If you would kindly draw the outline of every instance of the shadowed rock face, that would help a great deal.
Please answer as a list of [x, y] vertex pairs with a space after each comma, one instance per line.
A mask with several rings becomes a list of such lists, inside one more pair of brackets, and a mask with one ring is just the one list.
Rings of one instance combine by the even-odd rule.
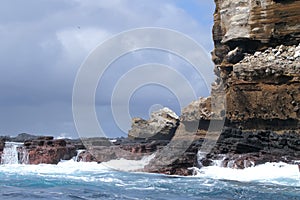
[[[300, 156], [300, 135], [294, 131], [288, 131], [280, 134], [270, 131], [243, 131], [239, 129], [231, 128], [224, 128], [215, 146], [210, 153], [198, 161], [202, 163], [198, 163], [197, 153], [203, 142], [203, 139], [197, 139], [188, 147], [184, 153], [171, 163], [166, 165], [164, 162], [158, 162], [159, 160], [152, 160], [149, 165], [146, 166], [145, 170], [150, 172], [159, 173], [171, 174], [188, 175], [192, 175], [192, 171], [189, 171], [188, 168], [193, 167], [200, 167], [204, 166], [215, 165], [216, 161], [218, 162], [218, 166], [232, 168], [242, 169], [253, 166], [266, 163], [267, 162], [277, 162], [281, 161], [293, 164], [295, 160], [299, 160]], [[172, 152], [170, 150], [170, 155], [164, 153], [164, 158], [172, 156]], [[164, 161], [160, 157], [160, 161]]]
[[139, 160], [143, 157], [151, 154], [168, 144], [169, 140], [150, 140], [146, 141], [138, 140], [134, 140], [127, 138], [119, 138], [112, 142], [106, 138], [82, 138], [82, 141], [86, 148], [86, 150], [78, 155], [78, 159], [83, 161], [88, 162], [94, 161], [99, 163], [117, 159]]

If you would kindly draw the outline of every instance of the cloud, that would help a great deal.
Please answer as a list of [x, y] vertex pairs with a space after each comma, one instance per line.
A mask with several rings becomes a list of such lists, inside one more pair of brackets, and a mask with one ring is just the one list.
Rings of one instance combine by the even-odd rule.
[[[205, 1], [194, 1], [164, 0], [155, 0], [151, 1], [141, 0], [122, 0], [100, 1], [88, 0], [84, 1], [74, 0], [16, 1], [5, 0], [1, 3], [0, 12], [0, 61], [0, 112], [0, 134], [15, 134], [25, 131], [43, 134], [48, 133], [58, 134], [63, 133], [76, 136], [72, 116], [71, 108], [72, 90], [77, 71], [89, 52], [106, 39], [122, 31], [140, 27], [160, 27], [174, 29], [190, 36], [203, 46], [209, 52], [212, 48], [211, 30], [212, 20], [208, 22], [207, 18], [212, 19], [212, 4]], [[128, 66], [139, 63], [124, 59]], [[108, 88], [116, 82], [115, 78], [108, 83]], [[141, 64], [145, 61], [141, 56]], [[157, 61], [163, 61], [160, 57]], [[116, 127], [113, 131], [119, 131]], [[116, 71], [111, 73], [120, 74]], [[157, 57], [152, 54], [152, 58]], [[167, 64], [172, 64], [171, 60]]]
[[84, 28], [80, 28], [82, 27], [78, 26], [77, 29], [70, 29], [62, 30], [56, 33], [58, 41], [62, 44], [63, 48], [63, 52], [62, 52], [65, 59], [68, 59], [70, 63], [78, 63], [82, 62], [82, 56], [84, 56], [88, 55], [90, 51], [94, 48], [96, 44], [98, 44], [106, 39], [111, 35], [107, 30], [103, 30], [99, 28], [90, 27]]

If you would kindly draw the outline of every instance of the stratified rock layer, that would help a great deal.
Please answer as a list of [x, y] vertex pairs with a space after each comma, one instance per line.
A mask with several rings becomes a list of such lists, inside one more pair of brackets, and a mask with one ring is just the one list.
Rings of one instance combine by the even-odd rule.
[[217, 84], [223, 84], [226, 92], [226, 116], [230, 126], [240, 127], [244, 129], [270, 129], [276, 131], [293, 129], [298, 130], [300, 126], [299, 120], [300, 118], [299, 108], [300, 102], [300, 43], [300, 0], [281, 1], [267, 0], [223, 0], [215, 0], [216, 4], [216, 8], [214, 16], [215, 22], [213, 30], [213, 35], [215, 46], [213, 53], [213, 60], [216, 64], [215, 71], [217, 75], [222, 81], [217, 80]]
[[[300, 159], [300, 150], [298, 146], [300, 141], [300, 25], [300, 0], [281, 1], [277, 0], [215, 0], [216, 6], [214, 17], [213, 37], [215, 46], [212, 56], [215, 66], [215, 72], [218, 77], [212, 88], [211, 97], [203, 98], [193, 102], [183, 109], [180, 124], [173, 138], [178, 138], [181, 143], [190, 145], [185, 147], [173, 141], [175, 145], [167, 147], [168, 151], [158, 152], [154, 160], [145, 168], [149, 171], [170, 174], [188, 174], [187, 166], [192, 167], [200, 167], [214, 164], [214, 160], [223, 159], [222, 166], [227, 167], [242, 168], [273, 161], [283, 161], [291, 163]], [[199, 157], [197, 153], [202, 144], [211, 120], [222, 122], [222, 117], [226, 117], [224, 125], [228, 127], [221, 131], [221, 135], [210, 155], [205, 153]], [[186, 151], [180, 155], [176, 155], [172, 161], [172, 154], [182, 148]], [[187, 134], [182, 134], [182, 126], [185, 133], [191, 132], [189, 137], [193, 137], [193, 142], [189, 141]], [[199, 127], [197, 133], [192, 133], [195, 127]]]
[[227, 86], [226, 91], [227, 109], [227, 117], [231, 123], [240, 126], [245, 129], [265, 129], [277, 131], [284, 130], [295, 130], [299, 129], [300, 125], [299, 121], [300, 117], [300, 56], [298, 52], [300, 45], [287, 46], [281, 45], [273, 48], [269, 48], [264, 51], [257, 51], [253, 54], [246, 54], [243, 60], [233, 65], [232, 70], [230, 73], [222, 77]]
[[[282, 0], [220, 0], [215, 0], [216, 6], [214, 17], [213, 37], [215, 44], [214, 57], [214, 61], [217, 65], [221, 64], [232, 63], [231, 61], [239, 62], [228, 55], [228, 53], [238, 47], [240, 48], [240, 53], [245, 52], [252, 52], [258, 49], [283, 44], [298, 44], [300, 40], [300, 27], [299, 23], [300, 13], [300, 0], [290, 0], [286, 1]], [[230, 58], [229, 60], [224, 58]]]

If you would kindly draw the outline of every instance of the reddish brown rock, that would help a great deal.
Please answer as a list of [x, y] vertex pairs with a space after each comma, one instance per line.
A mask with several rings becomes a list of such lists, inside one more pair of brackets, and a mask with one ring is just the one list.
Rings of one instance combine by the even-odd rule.
[[24, 145], [26, 150], [28, 154], [28, 164], [42, 164], [40, 163], [49, 164], [57, 164], [59, 161], [64, 160], [69, 160], [75, 156], [77, 155], [76, 150], [74, 146], [66, 143], [66, 141], [62, 139], [57, 140], [52, 137], [39, 137], [38, 139], [29, 141], [25, 141]]

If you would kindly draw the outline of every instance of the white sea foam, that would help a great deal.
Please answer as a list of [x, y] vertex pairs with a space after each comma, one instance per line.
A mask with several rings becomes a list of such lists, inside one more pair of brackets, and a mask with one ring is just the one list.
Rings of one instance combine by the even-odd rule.
[[233, 180], [236, 181], [249, 182], [253, 181], [260, 182], [267, 182], [275, 184], [285, 185], [300, 186], [300, 173], [297, 165], [293, 165], [280, 162], [278, 163], [268, 163], [261, 165], [244, 169], [238, 169], [226, 168], [215, 166], [204, 167], [200, 169], [197, 169], [197, 173], [196, 177], [201, 177], [217, 179]]
[[151, 154], [153, 155], [143, 157], [141, 160], [127, 160], [125, 159], [113, 160], [106, 162], [101, 163], [102, 165], [115, 170], [126, 171], [135, 171], [143, 169], [148, 163], [149, 165], [150, 160], [154, 158], [155, 156], [155, 154]]
[[[62, 177], [66, 179], [80, 180], [88, 182], [100, 181], [103, 182], [115, 182], [122, 185], [123, 184], [120, 180], [113, 176], [107, 177], [108, 176], [103, 177], [103, 173], [111, 174], [114, 170], [133, 171], [141, 169], [155, 156], [151, 155], [141, 160], [137, 161], [121, 159], [122, 160], [114, 160], [99, 164], [95, 162], [75, 162], [74, 160], [62, 161], [56, 165], [45, 164], [35, 165], [10, 164], [4, 165], [0, 165], [0, 174], [2, 173], [8, 175], [31, 175], [51, 177]], [[292, 165], [284, 163], [268, 163], [244, 169], [243, 170], [239, 169], [224, 168], [217, 166], [204, 167], [197, 170], [197, 175], [192, 178], [207, 179], [230, 180], [244, 182], [257, 182], [293, 186], [300, 187], [300, 173], [297, 165]], [[166, 181], [169, 179], [161, 179]]]
[[3, 153], [1, 157], [1, 164], [15, 164], [22, 163], [26, 164], [28, 160], [28, 156], [27, 151], [23, 148], [23, 143], [9, 142], [5, 142], [5, 147], [4, 145]]
[[28, 174], [51, 175], [70, 175], [86, 173], [97, 173], [106, 172], [114, 170], [129, 171], [133, 171], [143, 169], [145, 165], [149, 163], [149, 161], [156, 155], [152, 154], [154, 155], [146, 156], [140, 160], [127, 160], [123, 159], [117, 160], [112, 160], [108, 162], [104, 162], [99, 164], [95, 162], [77, 162], [73, 160], [63, 161], [60, 162], [56, 165], [46, 164], [32, 165], [12, 164], [8, 164], [0, 165], [0, 173], [3, 172], [7, 173]]

